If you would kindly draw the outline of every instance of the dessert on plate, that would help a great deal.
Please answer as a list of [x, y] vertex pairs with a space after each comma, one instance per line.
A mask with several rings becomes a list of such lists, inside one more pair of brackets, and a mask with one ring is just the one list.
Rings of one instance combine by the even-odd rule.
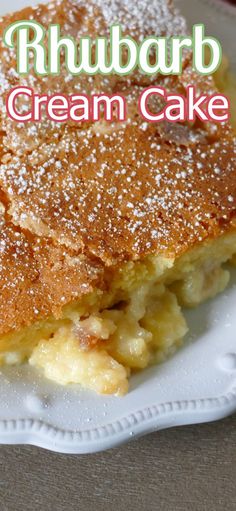
[[[128, 380], [130, 373], [164, 360], [181, 345], [188, 329], [184, 315], [184, 307], [194, 307], [222, 291], [228, 285], [229, 273], [224, 264], [236, 255], [236, 184], [235, 139], [232, 127], [226, 123], [145, 123], [138, 114], [138, 98], [142, 90], [151, 84], [158, 84], [169, 90], [185, 94], [187, 86], [194, 83], [200, 92], [213, 93], [216, 89], [213, 77], [201, 77], [192, 71], [191, 53], [185, 51], [182, 76], [145, 76], [136, 71], [129, 76], [70, 76], [64, 66], [60, 76], [41, 77], [35, 75], [32, 67], [28, 76], [17, 76], [15, 52], [6, 48], [2, 42], [3, 30], [15, 20], [34, 19], [46, 27], [51, 23], [60, 23], [63, 32], [78, 37], [82, 35], [105, 35], [113, 22], [120, 22], [124, 32], [140, 39], [148, 35], [184, 35], [187, 31], [184, 19], [176, 11], [171, 2], [162, 0], [148, 1], [59, 0], [6, 16], [0, 20], [0, 225], [0, 359], [2, 364], [18, 364], [27, 360], [47, 377], [61, 384], [78, 383], [99, 393], [124, 394], [128, 389]], [[57, 124], [45, 117], [40, 123], [15, 123], [8, 117], [5, 107], [6, 96], [11, 88], [20, 84], [29, 86], [39, 93], [121, 93], [127, 98], [128, 120], [124, 122], [65, 123]], [[17, 109], [24, 111], [26, 106], [21, 99]], [[154, 102], [149, 106], [154, 111], [161, 106]]]

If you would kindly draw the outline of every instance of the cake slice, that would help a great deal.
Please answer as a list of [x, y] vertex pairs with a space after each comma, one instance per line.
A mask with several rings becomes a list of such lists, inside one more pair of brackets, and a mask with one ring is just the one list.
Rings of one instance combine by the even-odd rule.
[[[19, 78], [14, 71], [16, 64], [14, 52], [10, 51], [0, 42], [1, 115], [0, 120], [0, 356], [2, 364], [16, 364], [27, 360], [45, 375], [61, 384], [76, 383], [101, 393], [123, 394], [127, 391], [130, 372], [142, 369], [171, 355], [182, 342], [188, 330], [184, 316], [184, 307], [193, 307], [222, 291], [229, 282], [229, 272], [223, 265], [236, 254], [236, 186], [235, 139], [232, 128], [227, 124], [148, 124], [138, 115], [137, 102], [140, 92], [151, 83], [184, 93], [189, 84], [196, 83], [200, 92], [212, 93], [215, 89], [213, 78], [197, 76], [191, 69], [191, 54], [185, 53], [183, 76], [165, 76], [145, 77], [136, 73], [128, 77], [71, 77], [63, 69], [61, 77], [36, 77], [31, 69], [29, 76]], [[6, 26], [15, 20], [34, 18], [46, 27], [50, 23], [60, 23], [66, 33], [74, 35], [104, 35], [112, 22], [121, 21], [124, 31], [138, 38], [148, 34], [165, 35], [185, 34], [187, 30], [183, 19], [168, 1], [156, 0], [151, 3], [146, 0], [139, 4], [133, 0], [126, 2], [61, 0], [46, 5], [28, 9], [1, 19], [1, 35]], [[126, 123], [112, 122], [54, 124], [47, 119], [38, 124], [16, 124], [7, 117], [4, 107], [7, 91], [20, 83], [31, 86], [39, 93], [120, 92], [126, 96], [129, 116]]]

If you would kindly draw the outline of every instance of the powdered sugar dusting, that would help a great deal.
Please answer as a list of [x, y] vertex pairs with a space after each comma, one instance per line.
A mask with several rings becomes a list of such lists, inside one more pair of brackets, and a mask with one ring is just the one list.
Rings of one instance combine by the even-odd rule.
[[[59, 316], [63, 305], [96, 287], [104, 287], [104, 271], [109, 267], [110, 271], [126, 261], [143, 258], [150, 254], [178, 255], [201, 241], [225, 232], [235, 215], [236, 197], [235, 139], [228, 125], [147, 124], [138, 114], [137, 105], [140, 92], [151, 83], [161, 84], [171, 91], [182, 92], [192, 80], [196, 81], [199, 91], [214, 92], [214, 84], [211, 78], [199, 78], [192, 72], [188, 56], [185, 55], [184, 74], [180, 77], [146, 77], [136, 73], [128, 77], [72, 77], [63, 66], [61, 77], [35, 77], [32, 67], [28, 77], [17, 77], [15, 73], [15, 53], [4, 48], [0, 41], [0, 100], [1, 114], [0, 123], [1, 141], [0, 192], [1, 214], [0, 255], [1, 283], [5, 301], [9, 303], [9, 317], [4, 319], [6, 328], [15, 328], [25, 314], [22, 309], [16, 316], [16, 306], [20, 297], [27, 313], [27, 321], [53, 313]], [[123, 27], [138, 38], [154, 32], [158, 35], [184, 33], [186, 24], [175, 12], [168, 1], [101, 0], [85, 3], [72, 0], [61, 0], [23, 13], [22, 17], [34, 17], [44, 25], [60, 21], [65, 32], [75, 35], [104, 33], [112, 22], [121, 21]], [[120, 92], [126, 97], [128, 109], [128, 121], [124, 123], [112, 122], [55, 124], [46, 119], [37, 124], [17, 124], [9, 120], [4, 107], [6, 91], [19, 83], [30, 86], [40, 93], [74, 93]], [[154, 111], [161, 106], [155, 101], [150, 106]], [[1, 21], [2, 29], [12, 18]], [[23, 102], [17, 106], [22, 110], [27, 107]], [[0, 316], [5, 313], [0, 302]]]

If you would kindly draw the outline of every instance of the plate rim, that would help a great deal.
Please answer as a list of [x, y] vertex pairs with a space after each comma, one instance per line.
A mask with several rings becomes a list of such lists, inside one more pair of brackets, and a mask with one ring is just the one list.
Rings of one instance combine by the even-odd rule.
[[233, 413], [236, 409], [236, 387], [233, 386], [227, 393], [214, 397], [170, 401], [145, 407], [121, 418], [99, 427], [75, 431], [54, 426], [43, 420], [33, 418], [0, 420], [0, 444], [26, 444], [44, 448], [56, 452], [71, 454], [77, 454], [94, 453], [115, 447], [128, 441], [155, 431], [184, 425], [197, 424], [219, 420]]

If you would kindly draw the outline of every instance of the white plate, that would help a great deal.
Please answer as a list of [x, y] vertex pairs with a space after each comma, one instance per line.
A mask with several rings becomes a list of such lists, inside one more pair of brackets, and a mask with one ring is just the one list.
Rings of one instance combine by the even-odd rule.
[[[0, 443], [12, 444], [21, 443], [34, 444], [51, 450], [68, 453], [86, 453], [106, 449], [148, 432], [173, 426], [216, 420], [236, 411], [236, 317], [235, 313], [236, 295], [236, 271], [234, 271], [231, 284], [226, 293], [196, 310], [188, 313], [188, 320], [192, 336], [186, 346], [170, 360], [158, 367], [149, 369], [133, 377], [128, 395], [122, 398], [102, 397], [76, 387], [63, 388], [41, 378], [30, 367], [14, 368], [5, 368], [0, 375], [0, 394], [1, 398], [0, 417]], [[207, 23], [209, 33], [220, 38], [227, 54], [231, 57], [236, 69], [235, 34], [236, 12], [233, 7], [227, 6], [220, 1], [192, 0], [178, 0], [191, 23], [200, 21]], [[30, 3], [30, 0], [12, 0], [8, 3], [4, 0], [0, 0], [0, 13], [19, 8]]]

